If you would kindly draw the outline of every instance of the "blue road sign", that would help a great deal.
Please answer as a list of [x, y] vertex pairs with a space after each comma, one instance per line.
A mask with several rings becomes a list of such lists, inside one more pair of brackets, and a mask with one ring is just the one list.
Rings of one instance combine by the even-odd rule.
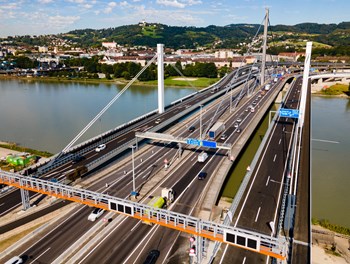
[[202, 146], [204, 147], [215, 148], [217, 147], [217, 143], [213, 141], [207, 141], [203, 140], [202, 142]]
[[299, 118], [299, 110], [293, 109], [283, 109], [281, 108], [279, 112], [280, 117], [295, 118]]
[[201, 145], [201, 141], [197, 139], [189, 138], [187, 140], [187, 144], [191, 145], [200, 146]]

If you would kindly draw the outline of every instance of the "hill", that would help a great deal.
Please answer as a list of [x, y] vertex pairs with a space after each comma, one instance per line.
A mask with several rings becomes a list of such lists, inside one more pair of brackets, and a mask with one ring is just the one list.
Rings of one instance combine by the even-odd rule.
[[[127, 25], [113, 28], [99, 29], [84, 29], [74, 30], [63, 34], [43, 36], [22, 36], [10, 37], [12, 42], [19, 44], [56, 46], [57, 39], [64, 40], [72, 46], [87, 48], [96, 47], [101, 47], [101, 42], [115, 42], [124, 46], [142, 46], [155, 47], [157, 43], [162, 43], [168, 48], [178, 49], [181, 48], [191, 49], [196, 48], [225, 48], [236, 49], [244, 53], [246, 49], [246, 43], [250, 43], [259, 28], [262, 35], [263, 27], [257, 24], [233, 24], [225, 26], [219, 26], [211, 25], [207, 27], [187, 27], [171, 26], [153, 23], [147, 23], [138, 25]], [[301, 51], [305, 46], [305, 41], [315, 41], [318, 54], [329, 55], [350, 56], [350, 22], [344, 22], [337, 24], [329, 24], [303, 23], [291, 26], [289, 25], [277, 25], [269, 27], [269, 52], [274, 54], [284, 51]]]

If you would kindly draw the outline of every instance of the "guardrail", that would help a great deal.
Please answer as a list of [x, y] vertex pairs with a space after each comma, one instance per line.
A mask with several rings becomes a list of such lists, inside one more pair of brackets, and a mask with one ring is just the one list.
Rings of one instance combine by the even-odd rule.
[[255, 232], [202, 220], [201, 219], [170, 211], [156, 208], [104, 194], [77, 188], [59, 183], [55, 183], [31, 177], [25, 177], [18, 174], [0, 171], [0, 183], [27, 190], [37, 192], [44, 194], [99, 208], [128, 216], [147, 222], [153, 223], [194, 235], [225, 243], [280, 259], [285, 260], [285, 241]]

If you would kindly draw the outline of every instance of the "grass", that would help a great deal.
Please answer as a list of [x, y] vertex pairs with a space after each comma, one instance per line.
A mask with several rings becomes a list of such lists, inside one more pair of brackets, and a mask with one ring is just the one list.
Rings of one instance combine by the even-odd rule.
[[323, 88], [320, 92], [321, 94], [328, 95], [335, 95], [348, 94], [349, 90], [349, 85], [342, 84], [338, 84], [338, 83], [329, 87]]
[[[219, 80], [219, 78], [196, 78], [196, 80], [192, 81], [181, 80], [177, 80], [175, 79], [179, 77], [167, 77], [164, 82], [165, 86], [173, 86], [190, 87], [191, 85], [196, 88], [202, 87], [201, 88], [210, 86]], [[155, 81], [140, 82], [140, 83], [148, 85], [157, 85], [157, 80], [153, 80]]]
[[320, 219], [312, 218], [312, 224], [314, 225], [318, 225], [327, 229], [331, 231], [333, 231], [340, 234], [347, 235], [349, 236], [350, 234], [350, 228], [334, 224], [330, 223], [327, 219]]
[[0, 147], [12, 150], [23, 152], [27, 152], [32, 154], [35, 155], [43, 157], [49, 157], [53, 155], [53, 154], [46, 151], [35, 150], [33, 149], [20, 146], [19, 146], [15, 143], [10, 143], [6, 144], [0, 144]]
[[26, 230], [21, 232], [21, 233], [8, 238], [0, 242], [0, 252], [2, 252], [7, 248], [15, 243], [24, 237], [28, 234], [36, 229], [42, 225], [43, 224], [39, 224]]

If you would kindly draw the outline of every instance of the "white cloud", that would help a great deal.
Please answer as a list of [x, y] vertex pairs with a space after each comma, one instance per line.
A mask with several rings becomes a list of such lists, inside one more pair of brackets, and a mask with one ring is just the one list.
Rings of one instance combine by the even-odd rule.
[[156, 2], [157, 4], [167, 6], [180, 8], [184, 8], [187, 6], [183, 3], [181, 3], [176, 0], [157, 0]]
[[84, 7], [86, 9], [91, 9], [93, 6], [93, 4], [85, 4], [81, 6]]
[[53, 2], [53, 0], [38, 0], [39, 3], [43, 4], [47, 4]]
[[118, 6], [117, 5], [117, 3], [115, 2], [109, 2], [107, 6], [104, 10], [104, 13], [108, 14], [112, 12], [114, 7]]
[[58, 15], [56, 16], [50, 16], [48, 19], [48, 23], [50, 27], [59, 29], [62, 28], [62, 29], [68, 27], [66, 26], [71, 25], [73, 24], [81, 18], [78, 16], [62, 16]]
[[81, 4], [85, 3], [85, 0], [68, 0], [68, 2], [74, 3]]
[[157, 4], [167, 6], [181, 8], [185, 8], [186, 6], [190, 6], [200, 4], [203, 2], [200, 0], [156, 0], [156, 2]]

